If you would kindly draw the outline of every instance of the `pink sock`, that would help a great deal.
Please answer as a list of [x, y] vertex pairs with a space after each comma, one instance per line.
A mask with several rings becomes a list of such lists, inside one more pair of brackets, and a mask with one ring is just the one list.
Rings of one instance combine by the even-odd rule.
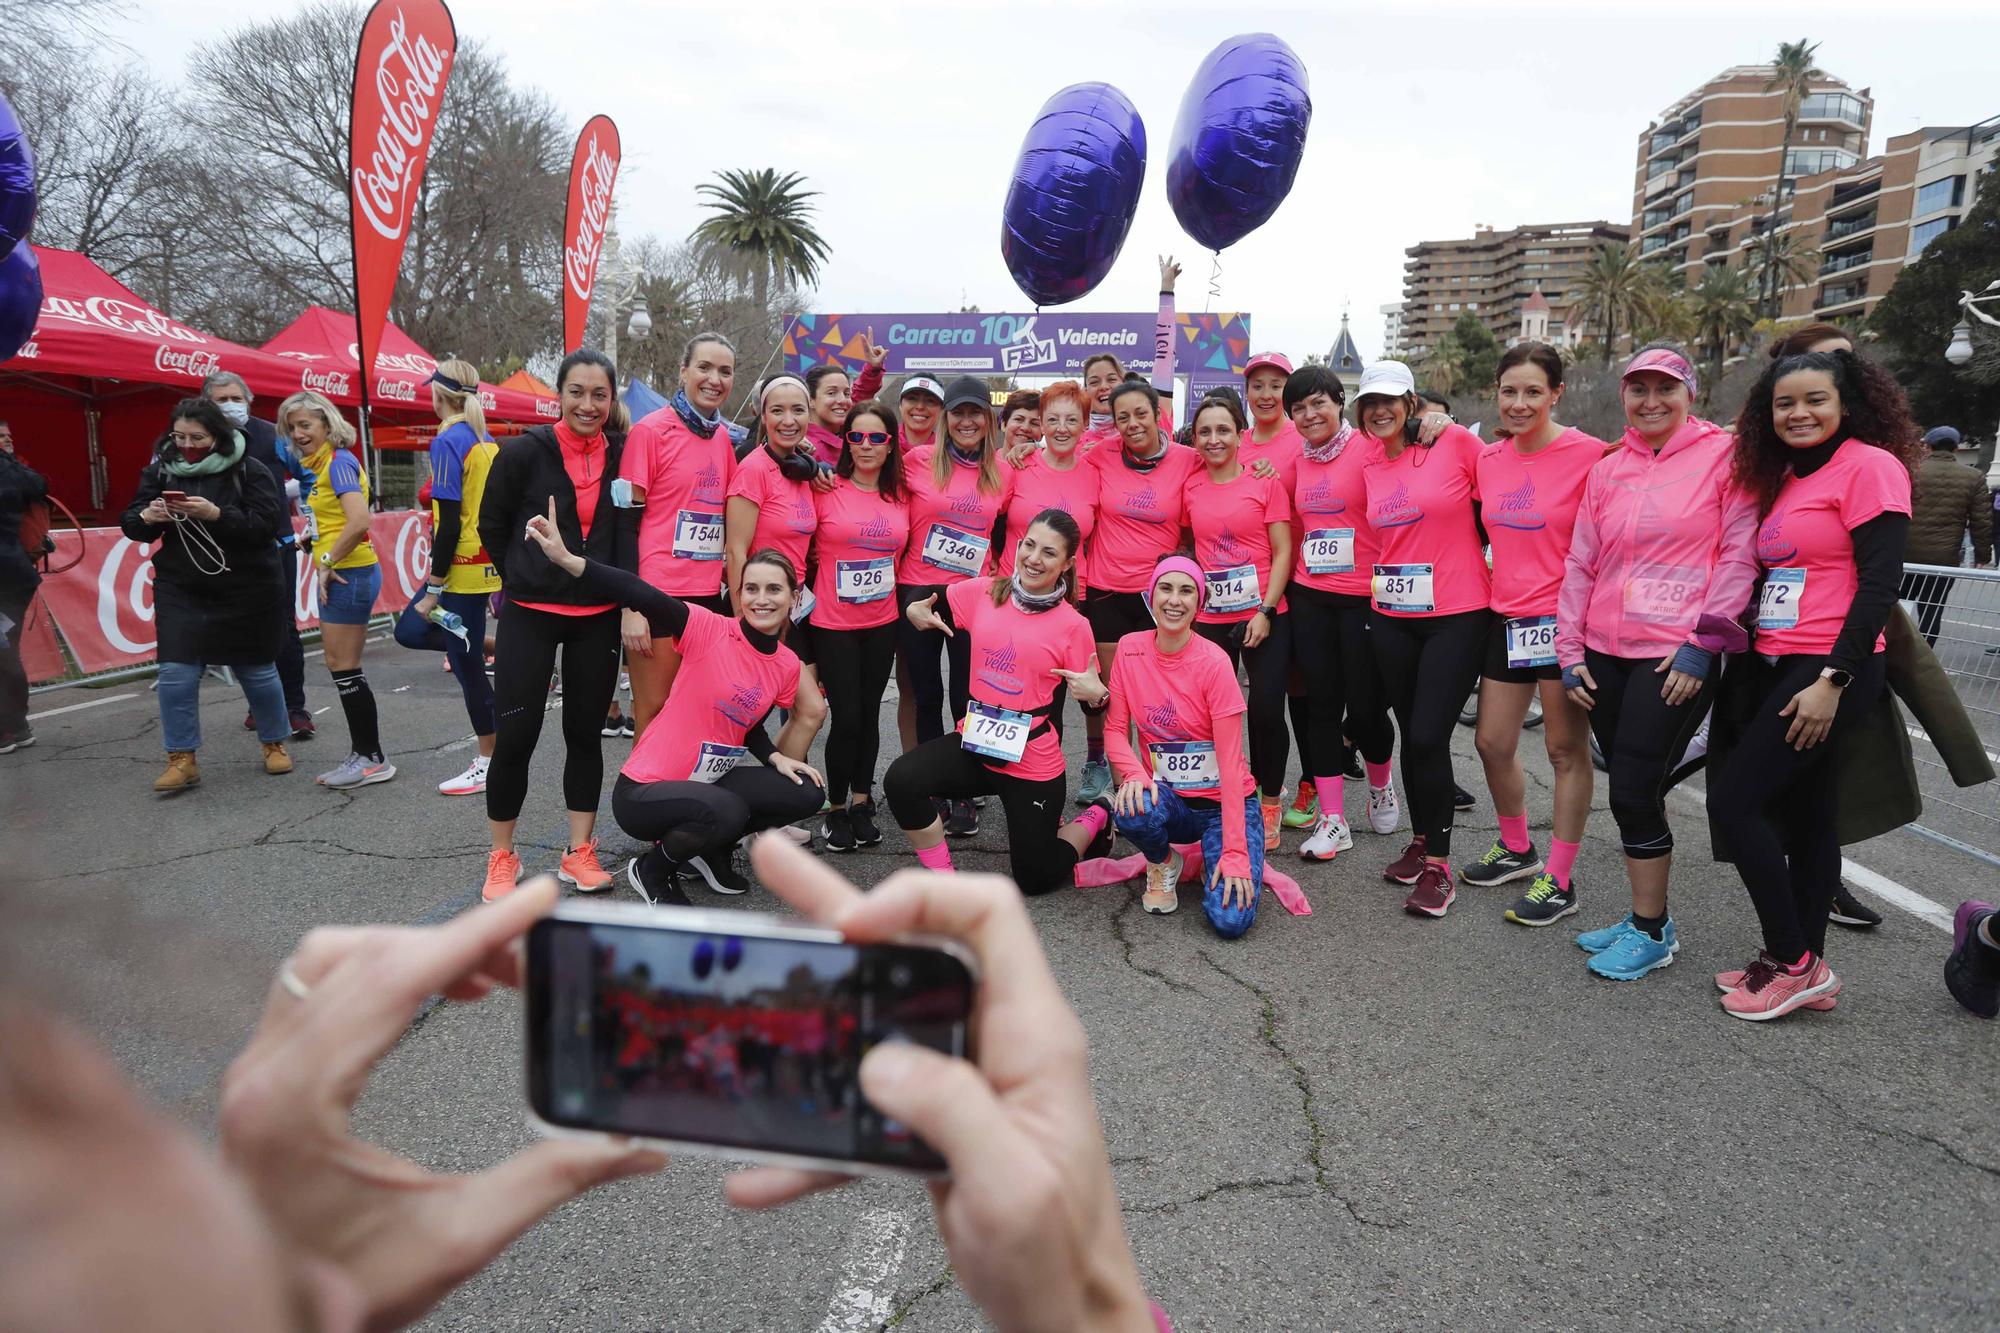
[[1313, 781], [1318, 797], [1322, 813], [1344, 817], [1344, 777], [1315, 777]]
[[1528, 831], [1525, 813], [1516, 816], [1501, 815], [1497, 817], [1501, 839], [1507, 849], [1516, 853], [1528, 851], [1532, 844]]
[[1574, 863], [1580, 849], [1580, 842], [1570, 842], [1552, 837], [1551, 849], [1547, 864], [1547, 870], [1566, 891], [1569, 887]]
[[1368, 784], [1373, 788], [1380, 789], [1388, 787], [1391, 782], [1391, 766], [1390, 762], [1377, 763], [1364, 761]]
[[1103, 806], [1093, 804], [1082, 811], [1072, 822], [1088, 829], [1093, 839], [1103, 830], [1109, 814]]
[[927, 868], [938, 871], [954, 871], [948, 844], [941, 842], [934, 847], [914, 849], [919, 862]]

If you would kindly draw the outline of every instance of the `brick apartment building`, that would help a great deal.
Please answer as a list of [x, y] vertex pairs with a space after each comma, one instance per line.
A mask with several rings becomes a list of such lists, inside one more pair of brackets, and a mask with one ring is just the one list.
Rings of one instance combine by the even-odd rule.
[[1518, 339], [1524, 308], [1538, 290], [1554, 311], [1547, 336], [1552, 341], [1574, 340], [1565, 323], [1569, 283], [1604, 244], [1626, 244], [1631, 236], [1624, 225], [1600, 220], [1524, 226], [1500, 232], [1482, 225], [1471, 238], [1422, 242], [1406, 249], [1404, 295], [1394, 352], [1419, 360], [1465, 312], [1477, 315], [1503, 344]]

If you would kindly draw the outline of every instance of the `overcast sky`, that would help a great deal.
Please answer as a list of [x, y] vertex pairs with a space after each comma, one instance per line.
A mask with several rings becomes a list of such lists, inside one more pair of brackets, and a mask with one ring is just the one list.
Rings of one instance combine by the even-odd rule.
[[[1288, 41], [1311, 72], [1315, 119], [1292, 195], [1271, 222], [1222, 254], [1216, 309], [1252, 311], [1255, 342], [1298, 358], [1330, 347], [1346, 306], [1365, 357], [1381, 351], [1380, 305], [1400, 299], [1403, 249], [1416, 241], [1470, 235], [1475, 225], [1599, 219], [1629, 222], [1636, 136], [1658, 111], [1728, 65], [1764, 61], [1784, 38], [1818, 39], [1820, 67], [1875, 95], [1875, 141], [1927, 124], [1965, 124], [2000, 113], [1991, 0], [1970, 3], [1562, 5], [1124, 3], [1120, 0], [825, 4], [798, 0], [450, 0], [461, 41], [479, 40], [503, 55], [517, 79], [543, 87], [577, 124], [600, 111], [619, 122], [626, 156], [616, 196], [623, 233], [683, 237], [702, 216], [693, 187], [721, 167], [803, 171], [820, 191], [818, 225], [833, 251], [814, 306], [839, 311], [1029, 310], [999, 257], [999, 212], [1021, 138], [1040, 103], [1069, 82], [1109, 80], [1137, 104], [1149, 135], [1146, 193], [1118, 266], [1076, 309], [1151, 309], [1158, 252], [1183, 258], [1182, 308], [1206, 307], [1211, 257], [1180, 231], [1163, 192], [1170, 135], [1183, 90], [1205, 53], [1232, 34], [1268, 29]], [[242, 0], [140, 2], [115, 33], [165, 74], [198, 43], [244, 19]]]

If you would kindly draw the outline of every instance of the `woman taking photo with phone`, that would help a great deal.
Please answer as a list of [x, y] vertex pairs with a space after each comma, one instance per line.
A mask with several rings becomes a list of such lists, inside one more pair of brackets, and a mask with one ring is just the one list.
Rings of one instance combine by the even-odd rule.
[[[1184, 556], [1169, 556], [1156, 565], [1148, 598], [1157, 628], [1127, 635], [1118, 643], [1110, 685], [1107, 743], [1119, 784], [1111, 800], [1117, 829], [1139, 848], [1148, 863], [1142, 908], [1155, 914], [1176, 911], [1183, 860], [1172, 844], [1200, 842], [1204, 868], [1203, 911], [1221, 937], [1240, 938], [1255, 920], [1264, 866], [1263, 838], [1250, 836], [1261, 820], [1242, 741], [1245, 705], [1231, 659], [1219, 646], [1194, 632], [1210, 583], [1202, 567]], [[1136, 726], [1144, 763], [1128, 742], [1128, 728]]]
[[592, 595], [566, 573], [553, 567], [540, 544], [527, 537], [528, 520], [553, 513], [565, 545], [609, 565], [633, 559], [631, 548], [623, 544], [614, 493], [625, 438], [606, 428], [614, 418], [616, 369], [602, 353], [582, 348], [563, 358], [555, 386], [562, 417], [553, 425], [533, 427], [501, 447], [491, 467], [477, 520], [480, 538], [498, 563], [505, 602], [495, 643], [496, 741], [485, 794], [491, 839], [483, 896], [489, 901], [514, 890], [522, 867], [514, 848], [517, 822], [526, 797], [531, 760], [539, 740], [559, 653], [562, 669], [563, 794], [569, 834], [557, 874], [583, 892], [604, 892], [613, 882], [598, 862], [594, 832], [604, 764], [599, 729], [616, 688], [620, 653], [620, 613], [616, 601]]
[[1663, 806], [1673, 768], [1709, 709], [1717, 652], [1742, 648], [1746, 637], [1739, 623], [1755, 577], [1756, 500], [1731, 481], [1732, 442], [1728, 432], [1690, 416], [1698, 384], [1693, 365], [1677, 347], [1659, 343], [1636, 352], [1624, 371], [1620, 389], [1628, 426], [1616, 449], [1591, 470], [1578, 508], [1558, 600], [1556, 652], [1568, 698], [1585, 710], [1609, 771], [1609, 804], [1623, 843], [1633, 907], [1620, 922], [1578, 936], [1593, 973], [1631, 981], [1670, 964], [1680, 944], [1667, 902], [1673, 843]]
[[283, 617], [293, 614], [279, 578], [278, 526], [287, 522], [282, 493], [262, 465], [246, 465], [247, 441], [207, 398], [189, 398], [176, 405], [168, 433], [160, 440], [119, 525], [126, 538], [143, 546], [160, 543], [152, 556], [158, 702], [167, 763], [152, 787], [162, 794], [180, 792], [201, 782], [196, 756], [200, 748], [199, 685], [207, 666], [231, 668], [253, 712], [266, 773], [279, 776], [293, 770], [285, 745], [291, 729], [275, 661], [283, 640]]
[[1450, 740], [1461, 708], [1474, 683], [1488, 630], [1490, 590], [1479, 519], [1479, 492], [1474, 468], [1483, 444], [1464, 428], [1449, 424], [1430, 445], [1418, 444], [1411, 416], [1417, 409], [1413, 375], [1402, 362], [1382, 361], [1367, 368], [1358, 387], [1356, 416], [1382, 457], [1363, 469], [1367, 522], [1376, 535], [1369, 632], [1402, 737], [1404, 782], [1414, 835], [1402, 856], [1384, 870], [1385, 879], [1413, 886], [1404, 910], [1441, 918], [1455, 899], [1449, 859], [1454, 803]]
[[350, 734], [350, 752], [342, 763], [316, 780], [331, 789], [348, 789], [390, 781], [397, 773], [382, 751], [377, 704], [361, 664], [368, 627], [381, 586], [380, 564], [369, 539], [370, 491], [368, 476], [352, 449], [357, 434], [328, 399], [310, 390], [291, 394], [280, 406], [276, 420], [311, 479], [304, 496], [324, 660], [341, 703]]
[[[1019, 539], [1013, 576], [966, 578], [905, 604], [905, 619], [915, 629], [962, 643], [973, 667], [967, 707], [958, 731], [931, 740], [893, 762], [883, 782], [892, 813], [924, 867], [947, 871], [953, 866], [932, 798], [947, 799], [955, 811], [976, 795], [998, 795], [1006, 814], [1011, 875], [1024, 894], [1035, 895], [1073, 884], [1077, 860], [1109, 850], [1109, 811], [1100, 803], [1060, 828], [1066, 790], [1066, 761], [1049, 721], [1056, 687], [1065, 681], [1079, 701], [1102, 706], [1108, 696], [1096, 670], [1088, 624], [1068, 601], [1079, 534], [1075, 520], [1058, 509], [1038, 514]], [[910, 546], [915, 547], [921, 527], [913, 526]]]
[[[637, 552], [637, 573], [654, 587], [719, 614], [724, 611], [724, 509], [736, 463], [734, 446], [720, 414], [733, 388], [735, 349], [726, 337], [713, 331], [695, 334], [683, 350], [679, 386], [669, 403], [636, 423], [624, 444], [618, 476], [630, 485], [629, 503], [616, 514], [622, 540]], [[669, 640], [651, 637], [644, 617], [629, 608], [621, 616], [621, 634], [631, 681], [635, 722], [642, 733], [665, 702], [680, 661]]]
[[[1506, 919], [1527, 926], [1545, 926], [1576, 911], [1572, 872], [1588, 816], [1594, 781], [1586, 714], [1563, 691], [1555, 652], [1556, 608], [1577, 511], [1591, 469], [1604, 457], [1605, 442], [1554, 420], [1563, 385], [1561, 356], [1545, 343], [1525, 342], [1508, 349], [1499, 361], [1497, 403], [1506, 436], [1478, 455], [1478, 478], [1483, 524], [1491, 546], [1493, 623], [1485, 646], [1475, 739], [1499, 822], [1499, 837], [1480, 860], [1460, 870], [1464, 883], [1488, 887], [1529, 878], [1529, 889], [1505, 913]], [[1549, 857], [1544, 863], [1527, 832], [1525, 777], [1517, 753], [1530, 701], [1541, 701], [1545, 747], [1555, 779], [1553, 831]]]
[[1880, 696], [1885, 684], [1883, 627], [1896, 601], [1910, 519], [1912, 469], [1920, 452], [1918, 432], [1899, 388], [1885, 376], [1865, 377], [1851, 352], [1795, 354], [1772, 363], [1752, 389], [1736, 425], [1733, 476], [1763, 514], [1755, 545], [1762, 578], [1753, 651], [1730, 659], [1729, 672], [1748, 672], [1755, 709], [1709, 786], [1708, 812], [1751, 896], [1765, 945], [1744, 970], [1717, 976], [1725, 1012], [1754, 1022], [1775, 1019], [1838, 994], [1841, 983], [1822, 957], [1829, 909], [1840, 874], [1835, 782], [1843, 737]]

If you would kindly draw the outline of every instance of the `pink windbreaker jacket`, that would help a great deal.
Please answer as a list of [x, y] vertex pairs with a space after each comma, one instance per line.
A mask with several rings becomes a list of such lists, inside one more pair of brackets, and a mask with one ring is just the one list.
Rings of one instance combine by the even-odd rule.
[[1585, 648], [1623, 658], [1664, 657], [1689, 641], [1716, 651], [1728, 645], [1718, 637], [1719, 626], [1734, 626], [1748, 602], [1757, 573], [1755, 542], [1758, 519], [1754, 497], [1734, 486], [1730, 478], [1734, 437], [1711, 423], [1690, 418], [1655, 455], [1633, 430], [1590, 472], [1577, 516], [1558, 602], [1557, 658], [1565, 668], [1582, 662]]

